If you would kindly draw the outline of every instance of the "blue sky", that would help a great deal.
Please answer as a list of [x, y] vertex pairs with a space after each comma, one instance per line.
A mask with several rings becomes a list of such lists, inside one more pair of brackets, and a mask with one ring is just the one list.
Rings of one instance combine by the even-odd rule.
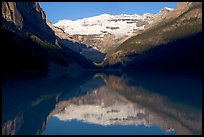
[[115, 15], [120, 14], [137, 14], [152, 13], [154, 14], [158, 12], [164, 7], [174, 8], [176, 6], [177, 2], [39, 2], [40, 5], [45, 12], [48, 20], [52, 23], [56, 23], [60, 20], [65, 19], [75, 20], [83, 18], [88, 17], [94, 16], [106, 13], [107, 14]]

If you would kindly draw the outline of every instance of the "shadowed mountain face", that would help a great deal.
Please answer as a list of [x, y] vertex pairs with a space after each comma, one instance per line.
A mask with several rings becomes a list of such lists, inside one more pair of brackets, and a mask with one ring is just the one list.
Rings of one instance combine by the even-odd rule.
[[[132, 131], [127, 131], [137, 135], [137, 128], [143, 125], [146, 133], [151, 133], [151, 129], [155, 125], [159, 127], [165, 134], [172, 132], [176, 134], [202, 134], [202, 112], [201, 107], [202, 101], [201, 97], [202, 91], [202, 83], [200, 74], [189, 72], [184, 73], [178, 72], [147, 72], [110, 74], [85, 72], [80, 74], [66, 73], [59, 73], [58, 75], [38, 73], [31, 73], [11, 75], [5, 75], [3, 80], [2, 115], [2, 134], [48, 134], [52, 131], [56, 132], [53, 134], [60, 134], [64, 133], [69, 134], [69, 130], [62, 126], [61, 128], [57, 123], [61, 122], [69, 124], [70, 120], [82, 121], [84, 128], [90, 124], [93, 126], [101, 125], [103, 133], [110, 133], [106, 130], [115, 126], [122, 126], [126, 134], [125, 127], [130, 125], [134, 127]], [[52, 123], [53, 118], [57, 118], [59, 122]], [[80, 128], [76, 131], [76, 134], [84, 130]], [[111, 133], [117, 134], [114, 129]], [[99, 129], [98, 134], [101, 134]], [[59, 132], [63, 130], [65, 132]]]
[[46, 23], [46, 16], [44, 12], [41, 8], [37, 2], [2, 2], [2, 18], [3, 18], [9, 22], [11, 22], [15, 24], [18, 28], [26, 32], [29, 32], [35, 35], [43, 40], [45, 40], [49, 42], [54, 42], [56, 38], [54, 33], [49, 27]]
[[[2, 92], [2, 134], [6, 135], [43, 134], [118, 134], [189, 134], [202, 134], [202, 83], [201, 73], [195, 72], [185, 71], [180, 72], [176, 71], [163, 72], [159, 69], [185, 69], [200, 70], [202, 65], [202, 38], [202, 3], [179, 3], [175, 9], [160, 15], [163, 19], [155, 22], [142, 32], [116, 46], [107, 54], [105, 59], [102, 63], [98, 64], [104, 58], [105, 54], [99, 52], [95, 49], [91, 48], [83, 44], [79, 44], [61, 30], [52, 26], [46, 18], [46, 15], [37, 2], [2, 2], [2, 41], [1, 48], [2, 62], [1, 69], [7, 73], [3, 73]], [[142, 71], [138, 72], [130, 71], [133, 69], [157, 69], [160, 71]], [[122, 71], [106, 71], [106, 69], [122, 69]], [[40, 71], [39, 73], [35, 72], [26, 73], [25, 71], [34, 71]], [[12, 71], [24, 71], [24, 72], [13, 73]]]
[[202, 64], [201, 55], [202, 57], [201, 49], [202, 41], [201, 37], [202, 33], [202, 3], [187, 2], [183, 3], [179, 3], [174, 10], [171, 11], [166, 14], [163, 19], [157, 22], [153, 23], [153, 25], [139, 34], [130, 38], [121, 44], [117, 47], [105, 58], [104, 62], [99, 65], [106, 68], [124, 68], [128, 69], [147, 68], [153, 68], [157, 69], [159, 68], [172, 69], [170, 68], [176, 69], [180, 68], [185, 69], [201, 69]]
[[104, 53], [106, 53], [108, 49], [112, 47], [114, 45], [120, 43], [120, 41], [137, 33], [143, 30], [146, 25], [150, 23], [154, 19], [154, 15], [152, 14], [146, 13], [142, 15], [135, 14], [131, 15], [125, 14], [116, 15], [102, 14], [100, 15], [87, 18], [79, 19], [75, 21], [69, 20], [61, 20], [54, 24], [53, 25], [62, 30], [74, 40], [87, 45]]
[[113, 65], [105, 66], [105, 68], [114, 68], [133, 69], [187, 69], [202, 70], [202, 33], [197, 33], [199, 34], [185, 38], [179, 39], [173, 42], [169, 42], [168, 44], [162, 44], [157, 47], [153, 48], [150, 49], [140, 54], [136, 53], [132, 53], [124, 56], [122, 63], [120, 62]]
[[37, 2], [2, 2], [2, 18], [3, 40], [4, 44], [2, 44], [3, 64], [3, 70], [49, 70], [55, 68], [66, 69], [72, 66], [80, 70], [87, 69], [124, 69], [128, 70], [135, 69], [193, 69], [202, 70], [202, 38], [202, 3], [198, 2], [188, 2], [180, 3], [174, 8], [176, 9], [166, 11], [167, 9], [162, 10], [161, 13], [155, 16], [158, 20], [154, 19], [142, 32], [126, 40], [120, 40], [121, 44], [116, 45], [108, 50], [106, 55], [93, 48], [83, 44], [77, 43], [70, 35], [65, 33], [60, 29], [55, 27], [46, 19], [46, 15]]
[[104, 58], [105, 56], [106, 55], [97, 50], [84, 44], [81, 44], [74, 40], [70, 35], [66, 33], [62, 30], [54, 26], [47, 20], [47, 23], [51, 29], [56, 33], [54, 34], [58, 37], [57, 42], [58, 40], [58, 44], [63, 45], [66, 47], [67, 47], [73, 51], [81, 55], [77, 55], [79, 56], [83, 56], [92, 61], [93, 62], [100, 63]]
[[[43, 10], [42, 10], [37, 2], [2, 2], [2, 16], [3, 44], [1, 44], [3, 60], [2, 70], [8, 71], [31, 70], [49, 70], [55, 68], [64, 69], [68, 69], [68, 67], [74, 66], [79, 70], [96, 68], [92, 61], [88, 59], [82, 55], [77, 51], [73, 51], [71, 47], [77, 46], [73, 42], [68, 40], [64, 40], [67, 44], [62, 43], [63, 40], [56, 36], [54, 32], [47, 23], [46, 16]], [[78, 44], [79, 47], [83, 45]], [[99, 54], [98, 51], [94, 53]], [[102, 58], [105, 55], [101, 55]]]

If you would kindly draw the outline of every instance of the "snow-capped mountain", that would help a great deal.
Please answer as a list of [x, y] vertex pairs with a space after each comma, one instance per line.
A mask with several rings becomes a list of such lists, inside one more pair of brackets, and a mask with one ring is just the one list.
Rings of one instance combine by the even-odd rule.
[[134, 14], [132, 15], [125, 14], [117, 15], [102, 14], [97, 16], [81, 19], [73, 21], [71, 20], [61, 20], [53, 25], [55, 26], [62, 29], [67, 33], [71, 35], [77, 35], [75, 34], [86, 35], [91, 35], [100, 34], [101, 37], [108, 33], [112, 34], [117, 38], [123, 37], [126, 35], [132, 35], [133, 32], [137, 30], [143, 30], [145, 25], [150, 23], [154, 18], [154, 15], [152, 14], [147, 13], [143, 15]]
[[[200, 121], [202, 118], [201, 113], [189, 113], [192, 112], [197, 112], [201, 111], [195, 107], [189, 106], [180, 102], [174, 102], [169, 98], [156, 92], [152, 92], [139, 84], [136, 86], [130, 86], [125, 82], [136, 82], [136, 81], [125, 76], [119, 77], [112, 75], [108, 75], [101, 73], [97, 73], [91, 81], [87, 81], [86, 83], [81, 85], [80, 88], [76, 88], [75, 92], [81, 91], [81, 89], [86, 89], [83, 91], [90, 91], [88, 92], [82, 92], [86, 94], [84, 94], [67, 100], [65, 96], [63, 97], [59, 97], [59, 102], [55, 105], [55, 109], [50, 113], [49, 118], [54, 117], [58, 118], [61, 121], [67, 122], [72, 120], [76, 120], [81, 122], [103, 126], [118, 125], [128, 126], [129, 125], [151, 127], [151, 126], [156, 125], [166, 132], [174, 131], [178, 134], [182, 134], [187, 133], [192, 134], [192, 131], [199, 131], [202, 126], [202, 122]], [[96, 85], [96, 80], [101, 81], [101, 86], [100, 84]], [[189, 127], [186, 127], [184, 123], [188, 123]], [[104, 85], [102, 81], [105, 81]], [[89, 85], [94, 85], [94, 87]]]
[[154, 14], [146, 13], [142, 15], [134, 14], [130, 15], [126, 14], [115, 15], [103, 14], [96, 16], [81, 19], [75, 20], [61, 20], [54, 24], [53, 25], [57, 28], [61, 29], [64, 33], [69, 35], [69, 37], [73, 40], [86, 45], [89, 47], [93, 48], [103, 53], [107, 53], [109, 49], [113, 48], [114, 46], [119, 44], [130, 37], [137, 34], [145, 29], [157, 20], [161, 20], [159, 19], [163, 17], [163, 15], [172, 10], [171, 8], [164, 7], [158, 14]]
[[172, 8], [164, 7], [164, 9], [169, 10], [170, 11], [174, 9]]

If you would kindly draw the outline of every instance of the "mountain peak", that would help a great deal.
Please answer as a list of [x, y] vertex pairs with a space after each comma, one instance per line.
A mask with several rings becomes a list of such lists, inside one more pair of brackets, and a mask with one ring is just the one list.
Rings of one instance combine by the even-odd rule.
[[102, 16], [107, 17], [108, 15], [108, 17], [112, 15], [106, 13], [102, 14], [101, 14], [97, 16]]
[[133, 14], [134, 15], [126, 14], [115, 15], [105, 14], [107, 13], [91, 17], [80, 19], [74, 21], [66, 20], [62, 20], [54, 24], [54, 26], [64, 29], [65, 32], [70, 34], [73, 35], [77, 34], [84, 35], [104, 35], [104, 33], [109, 33], [114, 35], [117, 37], [122, 37], [126, 35], [130, 35], [133, 31], [135, 28], [135, 30], [139, 30], [143, 29], [144, 25], [149, 23], [150, 22], [152, 18], [150, 16], [154, 17], [152, 15], [148, 13], [143, 15]]
[[163, 9], [169, 10], [170, 11], [174, 9], [172, 8], [164, 7]]
[[173, 10], [173, 8], [171, 8], [165, 7], [161, 9], [160, 12], [160, 13], [163, 12], [169, 12]]

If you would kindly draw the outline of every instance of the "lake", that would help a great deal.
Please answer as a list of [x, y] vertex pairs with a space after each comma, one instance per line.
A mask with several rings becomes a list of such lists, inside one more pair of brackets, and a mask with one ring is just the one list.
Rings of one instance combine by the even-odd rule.
[[30, 135], [34, 134], [51, 135], [78, 135], [82, 134], [89, 135], [152, 135], [181, 135], [202, 134], [202, 76], [200, 72], [182, 71], [139, 71], [119, 72], [115, 71], [107, 72], [85, 71], [86, 72], [76, 73], [63, 72], [53, 73], [36, 72], [14, 73], [6, 74], [3, 76], [2, 91], [2, 134], [22, 135], [26, 134]]

